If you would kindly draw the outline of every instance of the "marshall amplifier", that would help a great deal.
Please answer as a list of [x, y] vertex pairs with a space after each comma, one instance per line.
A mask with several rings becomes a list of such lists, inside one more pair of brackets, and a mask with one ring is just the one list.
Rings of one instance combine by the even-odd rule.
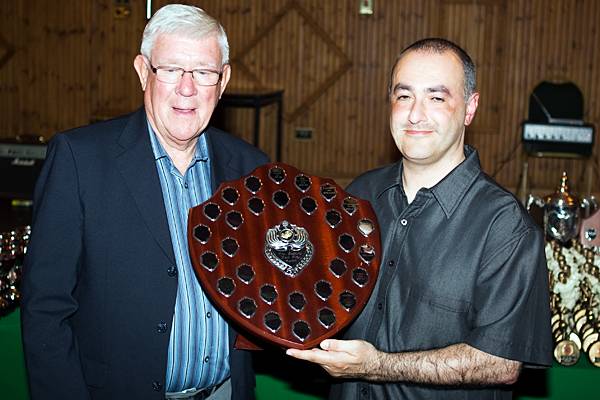
[[38, 142], [28, 143], [19, 142], [12, 139], [0, 140], [0, 198], [15, 200], [32, 200], [34, 187], [46, 155], [46, 145]]

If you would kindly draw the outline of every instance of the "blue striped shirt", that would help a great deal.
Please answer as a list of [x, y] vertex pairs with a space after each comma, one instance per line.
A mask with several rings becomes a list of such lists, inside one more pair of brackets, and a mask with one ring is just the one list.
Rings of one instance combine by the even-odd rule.
[[205, 295], [194, 273], [189, 256], [187, 237], [187, 222], [189, 209], [208, 199], [211, 193], [210, 165], [206, 140], [204, 134], [199, 137], [196, 147], [195, 155], [183, 176], [177, 169], [148, 124], [152, 148], [156, 161], [178, 273], [178, 288], [169, 346], [165, 390], [170, 393], [192, 388], [206, 388], [220, 383], [229, 376], [229, 365], [228, 328], [226, 323]]

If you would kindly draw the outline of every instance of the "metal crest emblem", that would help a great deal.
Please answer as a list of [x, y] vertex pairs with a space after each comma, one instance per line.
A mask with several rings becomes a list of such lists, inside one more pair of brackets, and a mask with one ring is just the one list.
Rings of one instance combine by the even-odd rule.
[[264, 252], [269, 262], [283, 272], [286, 276], [295, 277], [309, 264], [315, 249], [309, 239], [308, 232], [303, 228], [285, 221], [276, 226], [267, 230], [265, 238], [265, 243]]

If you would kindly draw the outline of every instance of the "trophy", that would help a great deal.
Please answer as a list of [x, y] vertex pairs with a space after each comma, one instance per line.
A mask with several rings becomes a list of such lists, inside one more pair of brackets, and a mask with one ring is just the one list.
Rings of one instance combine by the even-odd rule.
[[566, 172], [563, 172], [560, 185], [557, 191], [553, 194], [546, 197], [545, 206], [544, 223], [547, 235], [554, 239], [558, 240], [563, 243], [567, 242], [578, 235], [580, 205], [576, 197], [569, 192], [567, 184], [568, 178]]
[[571, 366], [576, 364], [579, 360], [580, 356], [581, 342], [578, 336], [573, 330], [571, 326], [571, 316], [569, 311], [559, 306], [561, 302], [560, 295], [553, 293], [551, 295], [551, 309], [552, 313], [551, 322], [552, 335], [555, 345], [553, 355], [557, 362], [565, 366]]
[[20, 299], [20, 289], [21, 271], [31, 231], [29, 226], [20, 227], [8, 232], [0, 232], [0, 316], [8, 313], [18, 306]]
[[206, 294], [227, 318], [241, 328], [243, 335], [238, 337], [237, 347], [256, 348], [256, 341], [301, 349], [316, 347], [324, 339], [334, 335], [350, 323], [365, 305], [376, 283], [381, 255], [380, 235], [375, 214], [369, 203], [348, 194], [331, 179], [312, 176], [282, 162], [259, 167], [247, 176], [222, 184], [211, 198], [189, 211], [188, 236], [191, 259], [197, 276]]
[[596, 210], [590, 215], [582, 220], [581, 225], [579, 237], [580, 242], [586, 246], [591, 246], [600, 247], [600, 210]]

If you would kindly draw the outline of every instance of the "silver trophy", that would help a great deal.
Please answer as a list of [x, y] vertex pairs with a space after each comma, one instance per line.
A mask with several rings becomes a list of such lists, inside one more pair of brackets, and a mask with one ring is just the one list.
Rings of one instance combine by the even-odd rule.
[[8, 313], [18, 306], [20, 298], [20, 287], [21, 271], [31, 231], [29, 226], [20, 227], [8, 232], [0, 232], [0, 316]]
[[568, 179], [566, 172], [563, 172], [560, 185], [557, 191], [551, 195], [547, 196], [545, 200], [544, 223], [546, 234], [550, 237], [564, 243], [569, 241], [577, 236], [579, 231], [580, 209], [580, 203], [578, 199], [575, 195], [570, 193], [567, 183]]

